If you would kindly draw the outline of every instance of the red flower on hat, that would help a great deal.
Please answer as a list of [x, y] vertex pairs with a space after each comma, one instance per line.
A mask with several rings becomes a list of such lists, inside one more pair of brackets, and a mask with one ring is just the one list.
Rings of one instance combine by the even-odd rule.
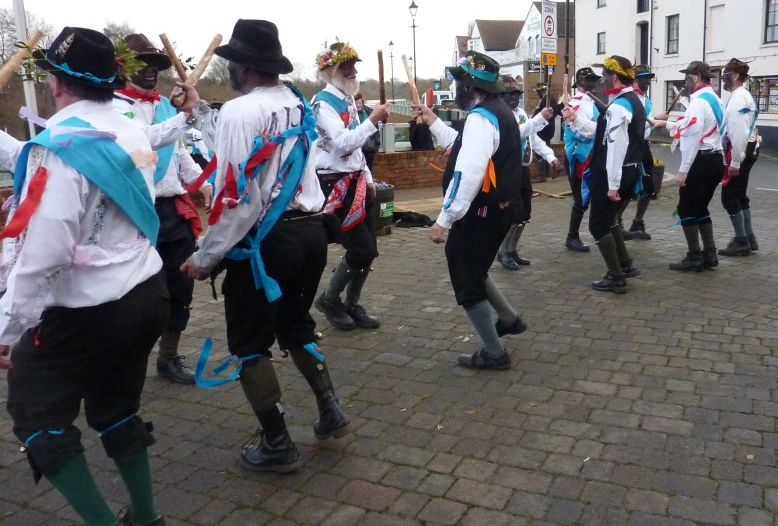
[[121, 57], [117, 57], [116, 60], [116, 64], [118, 68], [122, 68], [124, 66], [124, 62], [122, 58]]
[[344, 126], [348, 127], [350, 122], [350, 117], [348, 112], [342, 112], [341, 114], [340, 112], [340, 117], [344, 124]]

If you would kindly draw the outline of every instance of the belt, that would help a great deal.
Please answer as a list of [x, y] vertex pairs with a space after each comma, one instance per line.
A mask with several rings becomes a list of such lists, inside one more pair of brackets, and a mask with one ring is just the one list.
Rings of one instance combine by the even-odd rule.
[[711, 155], [716, 154], [721, 155], [723, 151], [719, 150], [701, 150], [697, 153], [699, 153], [699, 155]]
[[288, 210], [283, 213], [279, 219], [281, 221], [292, 221], [296, 220], [313, 218], [324, 215], [322, 212], [305, 212], [298, 210]]

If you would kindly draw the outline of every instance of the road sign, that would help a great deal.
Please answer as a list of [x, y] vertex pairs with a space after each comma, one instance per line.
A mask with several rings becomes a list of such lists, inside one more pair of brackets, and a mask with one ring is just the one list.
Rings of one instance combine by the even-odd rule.
[[441, 88], [441, 82], [439, 81], [434, 81], [433, 84], [433, 90], [435, 91], [439, 91]]
[[546, 54], [553, 54], [557, 53], [557, 3], [549, 0], [543, 0], [541, 12], [542, 21], [541, 28], [541, 53]]
[[541, 71], [541, 65], [538, 63], [529, 63], [528, 66], [528, 72], [533, 73], [537, 73]]
[[450, 68], [446, 67], [448, 68], [445, 68], [445, 75], [447, 79], [453, 81], [455, 80], [453, 76], [450, 71]]
[[554, 53], [542, 53], [541, 62], [543, 66], [555, 66], [557, 63], [557, 55]]

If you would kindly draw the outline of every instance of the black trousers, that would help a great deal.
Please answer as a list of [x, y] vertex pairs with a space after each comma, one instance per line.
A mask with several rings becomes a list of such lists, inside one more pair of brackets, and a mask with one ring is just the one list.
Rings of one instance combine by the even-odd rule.
[[586, 211], [589, 205], [584, 206], [582, 198], [582, 180], [577, 177], [572, 171], [566, 154], [564, 157], [564, 161], [568, 174], [568, 180], [573, 196], [575, 207], [584, 212]]
[[531, 219], [532, 205], [532, 195], [533, 191], [530, 176], [530, 170], [528, 166], [524, 166], [522, 172], [522, 179], [519, 194], [512, 200], [511, 207], [513, 210], [513, 224], [522, 224], [527, 223]]
[[166, 325], [169, 312], [169, 298], [162, 275], [158, 274], [137, 286], [119, 300], [91, 307], [77, 308], [54, 307], [43, 310], [40, 326], [25, 333], [12, 352], [13, 367], [8, 374], [8, 410], [14, 422], [14, 435], [23, 442], [28, 441], [27, 453], [37, 481], [42, 474], [55, 474], [74, 456], [84, 450], [80, 440], [81, 432], [72, 424], [78, 416], [83, 399], [87, 424], [101, 434], [104, 447], [109, 457], [118, 458], [138, 452], [152, 444], [153, 438], [141, 419], [134, 415], [139, 411], [149, 355]]
[[173, 332], [181, 332], [185, 330], [189, 319], [194, 287], [194, 280], [180, 271], [180, 267], [194, 252], [196, 245], [196, 240], [190, 226], [189, 222], [179, 216], [176, 210], [174, 199], [170, 197], [161, 197], [156, 199], [155, 207], [160, 220], [160, 229], [156, 248], [162, 259], [164, 275], [171, 300], [169, 320], [167, 330]]
[[656, 194], [655, 183], [653, 176], [654, 172], [654, 158], [648, 141], [645, 141], [645, 147], [642, 162], [644, 171], [646, 175], [642, 180], [644, 189], [643, 194], [650, 196]]
[[445, 250], [451, 281], [458, 304], [466, 308], [474, 306], [487, 299], [485, 284], [489, 269], [494, 261], [504, 238], [507, 234], [513, 221], [513, 212], [510, 206], [504, 209], [495, 204], [487, 207], [485, 217], [479, 217], [477, 205], [474, 203], [463, 218], [453, 224], [448, 235]]
[[[375, 200], [367, 195], [366, 200], [366, 214], [364, 219], [348, 231], [340, 232], [339, 241], [346, 250], [345, 259], [352, 270], [369, 270], [373, 261], [379, 254], [377, 249]], [[356, 180], [352, 180], [342, 206], [332, 214], [342, 223], [347, 216], [353, 202], [357, 186]], [[328, 196], [335, 185], [346, 174], [319, 174], [323, 193]]]
[[607, 174], [605, 170], [598, 171], [593, 174], [592, 183], [590, 190], [590, 197], [591, 208], [589, 218], [589, 229], [596, 242], [610, 234], [620, 208], [628, 203], [634, 194], [634, 188], [637, 181], [638, 171], [637, 166], [624, 166], [619, 191], [620, 201], [613, 201], [607, 195], [609, 188]]
[[737, 176], [730, 179], [722, 188], [721, 199], [724, 207], [730, 215], [734, 215], [742, 211], [750, 208], [750, 200], [747, 194], [750, 172], [758, 158], [759, 153], [756, 147], [756, 142], [748, 143], [745, 160], [741, 164], [739, 172]]
[[711, 222], [708, 206], [713, 197], [717, 187], [722, 180], [725, 168], [723, 157], [720, 152], [706, 154], [701, 151], [697, 155], [690, 169], [684, 186], [679, 191], [678, 215], [681, 220], [681, 224], [685, 226]]
[[278, 282], [283, 295], [274, 302], [268, 302], [264, 289], [256, 289], [250, 261], [223, 260], [222, 266], [227, 270], [222, 287], [224, 298], [229, 352], [239, 358], [256, 354], [271, 355], [269, 350], [278, 338], [280, 349], [298, 348], [315, 341], [314, 337], [316, 324], [309, 312], [315, 298], [320, 279], [327, 262], [327, 237], [320, 214], [306, 218], [290, 220], [279, 220], [259, 247], [267, 274]]

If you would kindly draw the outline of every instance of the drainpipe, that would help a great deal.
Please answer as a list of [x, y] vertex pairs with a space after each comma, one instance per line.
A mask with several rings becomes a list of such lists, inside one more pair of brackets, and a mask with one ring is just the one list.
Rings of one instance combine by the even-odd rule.
[[649, 0], [650, 4], [650, 12], [649, 33], [650, 31], [649, 40], [650, 40], [649, 47], [649, 61], [648, 65], [650, 69], [651, 68], [653, 61], [654, 45], [653, 47], [654, 37], [654, 29], [653, 25], [654, 19], [654, 11], [653, 0]]
[[703, 40], [702, 57], [702, 61], [706, 63], [706, 54], [707, 32], [707, 24], [708, 0], [704, 0], [704, 15], [703, 20], [704, 24], [703, 29]]

